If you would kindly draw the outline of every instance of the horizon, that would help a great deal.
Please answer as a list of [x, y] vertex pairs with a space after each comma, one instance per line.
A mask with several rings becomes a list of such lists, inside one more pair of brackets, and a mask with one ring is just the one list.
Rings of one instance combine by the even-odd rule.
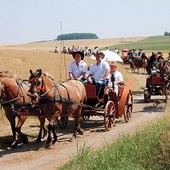
[[[88, 0], [85, 2], [80, 2], [77, 0], [73, 0], [70, 2], [64, 1], [60, 2], [55, 0], [46, 1], [44, 0], [30, 1], [24, 2], [20, 0], [12, 1], [7, 0], [2, 2], [0, 7], [1, 11], [0, 17], [1, 23], [0, 40], [0, 44], [25, 44], [33, 42], [46, 41], [53, 41], [58, 35], [72, 33], [94, 33], [101, 39], [131, 37], [146, 37], [163, 35], [165, 31], [170, 31], [170, 24], [166, 18], [170, 13], [169, 7], [170, 5], [170, 1], [166, 0], [157, 1], [151, 0], [108, 0], [104, 2], [95, 0], [92, 1]], [[163, 12], [161, 11], [163, 7]]]
[[21, 43], [0, 43], [0, 45], [6, 45], [4, 46], [9, 45], [21, 45], [35, 43], [51, 42], [56, 42], [54, 41], [58, 42], [62, 42], [65, 41], [63, 42], [68, 41], [77, 41], [81, 40], [79, 41], [85, 40], [83, 41], [90, 40], [97, 40], [102, 39], [100, 40], [109, 39], [121, 39], [136, 38], [141, 38], [156, 37], [160, 37], [164, 35], [154, 35], [152, 36], [137, 36], [123, 37], [115, 37], [117, 38], [112, 37], [108, 38], [110, 37], [106, 38], [100, 38], [100, 37], [96, 39], [78, 39], [64, 40], [53, 40], [55, 39], [51, 40], [39, 40], [41, 41], [37, 40], [36, 42], [36, 40], [31, 42]]

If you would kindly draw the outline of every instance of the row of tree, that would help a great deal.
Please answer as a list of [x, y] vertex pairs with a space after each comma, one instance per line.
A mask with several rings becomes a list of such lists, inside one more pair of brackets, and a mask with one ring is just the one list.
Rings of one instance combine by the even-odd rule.
[[164, 36], [170, 36], [170, 32], [166, 32], [168, 31], [164, 32]]
[[96, 34], [92, 33], [71, 33], [67, 34], [62, 34], [57, 36], [57, 39], [54, 40], [67, 40], [82, 39], [98, 39], [99, 38]]

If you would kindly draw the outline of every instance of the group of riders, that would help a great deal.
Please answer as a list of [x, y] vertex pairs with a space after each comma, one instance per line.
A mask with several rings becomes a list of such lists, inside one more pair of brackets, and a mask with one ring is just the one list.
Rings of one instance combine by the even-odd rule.
[[84, 53], [80, 51], [75, 51], [77, 52], [73, 52], [72, 55], [74, 59], [75, 60], [71, 62], [68, 69], [69, 78], [71, 79], [75, 79], [80, 81], [84, 84], [91, 84], [96, 85], [96, 95], [100, 102], [101, 89], [106, 86], [107, 86], [109, 90], [113, 90], [118, 96], [118, 89], [119, 85], [123, 83], [123, 77], [121, 72], [117, 71], [117, 63], [115, 62], [111, 62], [111, 63], [109, 66], [108, 62], [102, 60], [104, 57], [105, 56], [103, 52], [98, 52], [95, 54], [94, 55], [96, 59], [96, 62], [89, 67], [91, 68], [88, 68], [87, 64], [83, 61], [84, 57]]
[[[163, 57], [163, 53], [161, 52], [153, 53], [152, 51], [152, 55], [149, 57], [147, 57], [143, 51], [142, 52], [142, 48], [141, 50], [140, 48], [138, 53], [134, 50], [130, 50], [127, 54], [127, 55], [124, 59], [124, 61], [129, 63], [133, 65], [135, 60], [136, 62], [135, 64], [139, 66], [137, 67], [142, 67], [146, 69], [148, 75], [153, 75], [160, 74], [160, 70], [162, 66], [162, 65], [166, 60], [169, 64], [170, 60], [170, 52], [168, 53], [168, 57], [166, 59]], [[140, 62], [142, 63], [140, 66]], [[135, 54], [137, 55], [134, 55]]]

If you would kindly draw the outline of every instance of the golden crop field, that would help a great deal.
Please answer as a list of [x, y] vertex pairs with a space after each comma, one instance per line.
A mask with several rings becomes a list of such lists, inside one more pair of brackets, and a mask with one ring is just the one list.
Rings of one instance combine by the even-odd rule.
[[[58, 49], [63, 42], [56, 41], [52, 41], [50, 42], [32, 43], [20, 45], [0, 45], [0, 56], [1, 62], [0, 71], [10, 71], [16, 74], [18, 78], [21, 78], [28, 79], [29, 75], [29, 69], [33, 69], [33, 71], [40, 68], [44, 71], [46, 71], [53, 75], [55, 80], [57, 81], [66, 79], [67, 69], [69, 64], [73, 59], [71, 55], [66, 55], [53, 53], [51, 52], [57, 45]], [[100, 48], [102, 48], [123, 42], [129, 41], [134, 42], [145, 38], [143, 37], [136, 37], [134, 38], [124, 38], [106, 39], [84, 40], [80, 40], [64, 41], [64, 45], [67, 49], [67, 47], [71, 47], [72, 45], [79, 46], [84, 48], [86, 46], [90, 47], [92, 50], [96, 45]], [[95, 62], [88, 57], [85, 57], [85, 61], [89, 65]]]

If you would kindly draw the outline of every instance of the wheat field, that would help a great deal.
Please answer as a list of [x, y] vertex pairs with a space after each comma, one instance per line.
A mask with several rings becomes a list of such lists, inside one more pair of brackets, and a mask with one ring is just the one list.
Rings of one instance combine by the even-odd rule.
[[[112, 45], [121, 43], [129, 41], [131, 42], [135, 42], [145, 38], [143, 37], [135, 37], [131, 38], [116, 38], [108, 39], [78, 40], [66, 41], [62, 42], [58, 41], [45, 42], [33, 43], [17, 45], [0, 45], [0, 56], [1, 62], [0, 71], [10, 71], [17, 75], [18, 78], [21, 78], [28, 79], [29, 75], [29, 71], [31, 68], [34, 72], [35, 69], [40, 69], [40, 68], [44, 71], [48, 72], [53, 75], [55, 80], [58, 81], [67, 79], [67, 70], [68, 66], [73, 59], [71, 55], [66, 55], [53, 53], [51, 52], [56, 46], [60, 49], [63, 45], [66, 47], [70, 47], [73, 45], [82, 47], [87, 46], [92, 49], [96, 46], [98, 46], [100, 50], [101, 49]], [[85, 57], [84, 61], [89, 65], [95, 62], [88, 57]]]

